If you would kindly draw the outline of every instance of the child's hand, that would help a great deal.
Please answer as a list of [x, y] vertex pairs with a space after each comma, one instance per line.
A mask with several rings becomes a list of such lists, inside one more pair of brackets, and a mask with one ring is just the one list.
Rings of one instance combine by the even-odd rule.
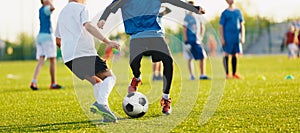
[[245, 39], [243, 38], [241, 38], [240, 41], [241, 44], [244, 44], [245, 43]]
[[99, 20], [97, 24], [98, 28], [103, 29], [104, 23], [105, 25], [105, 20], [100, 20], [100, 22]]
[[199, 9], [199, 14], [205, 14], [205, 10], [201, 7]]
[[117, 48], [116, 49], [120, 50], [120, 46], [119, 42], [115, 41], [111, 41], [107, 43], [107, 45], [113, 48]]
[[222, 38], [220, 39], [221, 41], [222, 46], [225, 46], [225, 40]]

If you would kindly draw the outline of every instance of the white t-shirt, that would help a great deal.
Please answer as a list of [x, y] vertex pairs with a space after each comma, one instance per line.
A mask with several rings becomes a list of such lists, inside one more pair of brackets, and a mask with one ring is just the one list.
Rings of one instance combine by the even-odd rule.
[[79, 57], [90, 56], [98, 56], [95, 46], [94, 42], [93, 37], [84, 27], [83, 24], [87, 22], [90, 22], [89, 18], [89, 14], [87, 9], [85, 5], [74, 2], [69, 2], [62, 10], [60, 14], [58, 19], [57, 26], [55, 34], [56, 37], [61, 38], [61, 50], [63, 59], [65, 63]]

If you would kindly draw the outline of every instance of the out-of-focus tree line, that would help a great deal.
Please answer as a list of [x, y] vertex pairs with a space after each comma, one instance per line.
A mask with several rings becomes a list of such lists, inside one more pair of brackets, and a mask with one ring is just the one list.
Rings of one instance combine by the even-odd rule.
[[[5, 45], [0, 45], [0, 60], [31, 60], [35, 59], [35, 36], [24, 32], [19, 34], [16, 40], [19, 40], [15, 42], [6, 41], [8, 40], [3, 40]], [[275, 24], [272, 20], [265, 18], [257, 16], [249, 16], [246, 12], [242, 10], [244, 15], [246, 31], [246, 42], [244, 48], [245, 49], [254, 44], [257, 40], [264, 30], [268, 30], [271, 26]], [[168, 28], [165, 28], [166, 38], [170, 48], [173, 53], [177, 53], [182, 51], [182, 26], [178, 24], [178, 30], [172, 30]], [[219, 16], [216, 16], [215, 18], [206, 23], [206, 33], [203, 39], [203, 43], [206, 44], [207, 40], [207, 33], [213, 34], [218, 42], [219, 36]], [[129, 45], [129, 36], [124, 33], [118, 33], [118, 34], [110, 36], [111, 39], [115, 39], [119, 41], [123, 45], [121, 51], [125, 57], [129, 53], [128, 49]], [[95, 42], [100, 56], [104, 55], [105, 45], [101, 45], [101, 42], [96, 40]], [[59, 49], [57, 49], [58, 53], [58, 58], [61, 58], [61, 53]], [[286, 20], [287, 23], [291, 20]]]

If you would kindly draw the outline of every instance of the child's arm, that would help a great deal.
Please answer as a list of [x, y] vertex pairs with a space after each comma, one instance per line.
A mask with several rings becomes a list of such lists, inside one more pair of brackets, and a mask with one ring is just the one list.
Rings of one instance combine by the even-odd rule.
[[225, 45], [224, 34], [223, 25], [220, 25], [219, 31], [220, 35], [221, 44], [224, 46]]
[[104, 37], [99, 31], [98, 29], [97, 31], [97, 28], [93, 26], [90, 22], [86, 22], [85, 24], [84, 22], [84, 26], [87, 31], [92, 35], [98, 39], [102, 41], [107, 44], [107, 45], [111, 47], [116, 48], [119, 50], [120, 45], [119, 43], [115, 41], [111, 41], [110, 39]]
[[43, 0], [44, 5], [50, 6], [50, 10], [51, 12], [55, 10], [55, 8], [50, 0]]
[[59, 49], [61, 46], [61, 38], [57, 37], [56, 38], [56, 44]]
[[187, 36], [186, 31], [187, 33], [187, 27], [185, 25], [183, 28], [183, 42], [186, 43], [187, 43]]
[[284, 42], [283, 43], [286, 48], [287, 45], [288, 37], [288, 33], [286, 33], [284, 38]]
[[[194, 6], [190, 4], [184, 2], [180, 0], [160, 0], [164, 3], [165, 1], [165, 3], [169, 3], [175, 6], [180, 7], [184, 9], [188, 10], [197, 14], [205, 14], [205, 11], [202, 7], [198, 6]], [[198, 8], [200, 9], [197, 9]]]
[[202, 21], [200, 24], [200, 37], [204, 38], [205, 31], [206, 29], [205, 30], [205, 26]]
[[105, 23], [105, 22], [111, 13], [116, 13], [118, 9], [122, 7], [127, 1], [128, 0], [116, 0], [107, 7], [106, 8], [100, 18], [97, 24], [98, 27], [102, 29]]
[[243, 45], [245, 42], [245, 29], [244, 22], [242, 22], [240, 23], [241, 31], [241, 39], [240, 41]]

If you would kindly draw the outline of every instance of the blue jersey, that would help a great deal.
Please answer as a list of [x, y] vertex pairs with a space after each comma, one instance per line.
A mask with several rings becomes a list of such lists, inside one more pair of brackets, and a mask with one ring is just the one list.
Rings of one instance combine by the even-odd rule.
[[231, 10], [226, 9], [226, 10], [222, 12], [220, 19], [220, 25], [222, 25], [223, 26], [224, 38], [226, 44], [231, 43], [239, 43], [240, 39], [240, 34], [241, 30], [240, 23], [244, 21], [244, 19], [240, 10], [239, 9]]
[[125, 31], [127, 34], [131, 35], [131, 38], [135, 38], [156, 37], [162, 37], [164, 36], [162, 28], [159, 23], [158, 20], [158, 16], [161, 5], [163, 2], [167, 2], [176, 6], [178, 6], [186, 9], [193, 12], [198, 13], [198, 10], [192, 6], [185, 3], [179, 0], [114, 0], [112, 4], [106, 8], [100, 19], [101, 20], [106, 20], [110, 13], [113, 12], [115, 13], [118, 9], [119, 8], [121, 8]]
[[163, 36], [163, 32], [161, 27], [157, 19], [159, 11], [161, 5], [161, 1], [159, 0], [128, 0], [121, 8], [122, 12], [122, 16], [124, 21], [125, 32], [130, 35], [131, 35], [131, 38], [156, 37], [161, 37]]
[[51, 22], [50, 14], [51, 15], [50, 7], [48, 6], [42, 6], [39, 10], [39, 15], [40, 25], [40, 29], [39, 33], [49, 33], [49, 35], [52, 31]]
[[52, 12], [51, 13], [50, 6], [42, 6], [39, 10], [39, 14], [40, 28], [39, 33], [37, 37], [37, 41], [39, 45], [42, 42], [48, 41], [52, 41], [52, 37], [51, 35], [52, 31], [51, 22], [51, 18], [50, 16]]
[[186, 33], [187, 37], [187, 42], [196, 42], [197, 40], [197, 35], [196, 37], [197, 31], [197, 23], [195, 17], [190, 14], [186, 14], [185, 18], [184, 19], [184, 25], [187, 29]]

